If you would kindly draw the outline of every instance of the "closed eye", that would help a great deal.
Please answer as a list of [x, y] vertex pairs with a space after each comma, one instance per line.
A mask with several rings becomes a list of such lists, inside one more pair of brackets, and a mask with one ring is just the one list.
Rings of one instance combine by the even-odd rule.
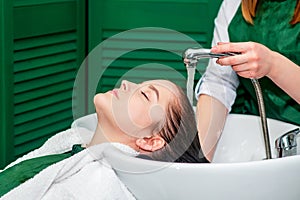
[[149, 97], [147, 96], [145, 92], [141, 91], [141, 93], [147, 100], [148, 101], [149, 101]]

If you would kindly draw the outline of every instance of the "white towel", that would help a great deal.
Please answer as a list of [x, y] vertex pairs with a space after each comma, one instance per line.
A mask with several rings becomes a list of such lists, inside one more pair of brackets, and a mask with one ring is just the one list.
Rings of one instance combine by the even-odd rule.
[[[106, 143], [97, 145], [84, 150], [69, 158], [48, 167], [32, 178], [9, 192], [0, 199], [6, 200], [15, 200], [20, 199], [24, 200], [41, 199], [123, 199], [135, 199], [133, 195], [128, 191], [126, 187], [119, 179], [107, 161], [102, 156], [104, 152], [116, 147], [129, 154], [135, 156], [136, 152], [128, 146], [116, 143]], [[92, 135], [84, 137], [79, 136], [85, 131], [73, 128], [55, 135], [51, 138], [40, 148], [32, 152], [13, 163], [12, 165], [28, 158], [64, 152], [70, 150], [73, 144], [84, 142], [83, 140], [89, 140]]]
[[82, 127], [75, 127], [62, 131], [58, 133], [50, 138], [39, 148], [32, 151], [25, 155], [8, 165], [5, 169], [6, 169], [22, 161], [33, 158], [47, 155], [58, 154], [66, 152], [71, 150], [73, 145], [76, 144], [88, 144], [91, 139], [94, 133]]

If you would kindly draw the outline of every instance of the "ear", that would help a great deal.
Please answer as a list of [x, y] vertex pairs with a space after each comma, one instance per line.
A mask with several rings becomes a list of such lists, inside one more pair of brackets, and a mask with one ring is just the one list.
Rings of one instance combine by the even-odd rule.
[[166, 143], [164, 139], [160, 136], [159, 135], [155, 135], [148, 138], [144, 137], [145, 138], [140, 138], [136, 140], [136, 144], [139, 148], [140, 149], [144, 151], [151, 152], [161, 149]]

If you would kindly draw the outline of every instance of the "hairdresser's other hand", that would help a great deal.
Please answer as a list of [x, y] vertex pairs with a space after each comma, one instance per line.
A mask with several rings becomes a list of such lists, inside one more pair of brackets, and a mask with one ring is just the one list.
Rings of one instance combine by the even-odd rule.
[[261, 44], [253, 42], [226, 43], [220, 42], [216, 46], [212, 47], [211, 52], [215, 53], [219, 53], [230, 52], [241, 53], [238, 55], [219, 58], [217, 61], [218, 64], [228, 66], [226, 65], [232, 66], [233, 69], [239, 76], [247, 78], [260, 78], [269, 74], [273, 65], [272, 63], [274, 59], [273, 58], [276, 54], [265, 46]]

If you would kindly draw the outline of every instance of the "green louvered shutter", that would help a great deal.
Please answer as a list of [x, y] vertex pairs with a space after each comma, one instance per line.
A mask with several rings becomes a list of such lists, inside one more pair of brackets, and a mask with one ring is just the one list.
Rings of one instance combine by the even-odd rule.
[[85, 39], [85, 2], [82, 0], [15, 0], [13, 6], [12, 24], [13, 46], [13, 57], [12, 66], [4, 66], [7, 68], [12, 67], [12, 82], [13, 86], [12, 90], [13, 100], [13, 135], [13, 152], [10, 153], [10, 159], [14, 159], [40, 146], [48, 138], [52, 135], [68, 128], [73, 120], [72, 111], [72, 96], [73, 86], [77, 71], [85, 55], [85, 47], [84, 43]]
[[[89, 2], [89, 49], [91, 50], [102, 41], [109, 39], [119, 33], [137, 28], [146, 27], [159, 27], [180, 32], [192, 38], [205, 48], [209, 48], [211, 43], [213, 27], [213, 22], [219, 8], [221, 0], [216, 0], [212, 1], [206, 0], [107, 0], [99, 1], [93, 0]], [[157, 63], [171, 67], [186, 77], [186, 70], [182, 62], [181, 57], [170, 52], [157, 49], [139, 49], [127, 53], [114, 61], [105, 71], [98, 84], [98, 92], [106, 91], [118, 85], [124, 74], [136, 67], [144, 64]], [[179, 46], [172, 51], [182, 53], [185, 49], [181, 47], [187, 48], [192, 46], [189, 42], [176, 37], [172, 32], [154, 31], [146, 31], [138, 33], [132, 34], [129, 37], [119, 38], [115, 41], [116, 45], [113, 45], [104, 50], [102, 61], [113, 58], [119, 52], [125, 51], [128, 47], [137, 43], [145, 42], [160, 43], [172, 43]], [[172, 74], [165, 73], [159, 68], [152, 67], [145, 67], [143, 71], [136, 71], [130, 76], [124, 78], [138, 82], [142, 80], [160, 77], [164, 77], [173, 81], [185, 88], [185, 81], [179, 80]], [[93, 93], [89, 93], [89, 111], [93, 112], [94, 108], [92, 103]], [[205, 60], [199, 64], [198, 69], [204, 71], [208, 60]], [[89, 75], [90, 84], [94, 84], [92, 74]], [[196, 81], [200, 78], [200, 74], [196, 74]]]
[[13, 128], [13, 101], [12, 103], [13, 95], [13, 68], [12, 70], [13, 62], [13, 40], [12, 29], [13, 25], [11, 20], [13, 15], [13, 5], [12, 1], [0, 0], [0, 97], [0, 159], [0, 169], [5, 166], [5, 164], [11, 161], [12, 157], [11, 152], [13, 152], [13, 136], [12, 132]]

